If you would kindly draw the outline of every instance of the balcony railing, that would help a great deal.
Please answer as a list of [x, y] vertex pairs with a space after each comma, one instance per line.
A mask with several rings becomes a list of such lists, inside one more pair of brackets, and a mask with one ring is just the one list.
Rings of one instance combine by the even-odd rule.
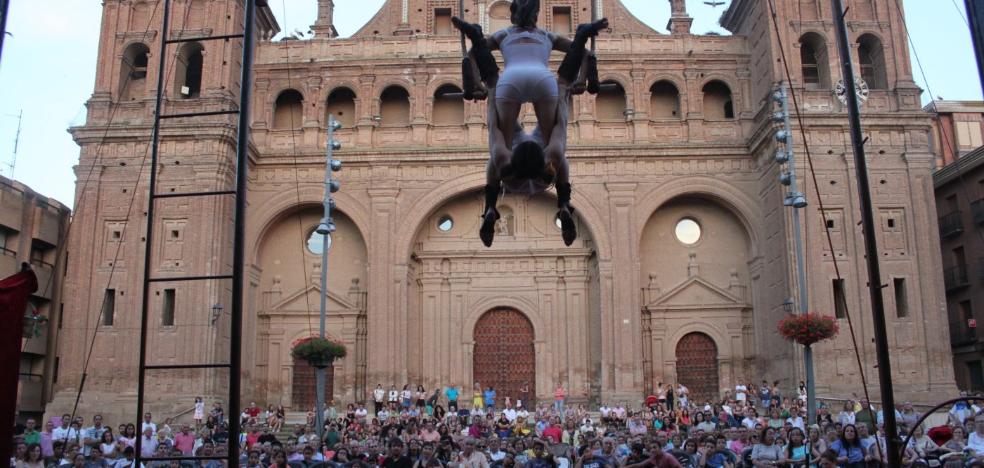
[[964, 321], [955, 321], [950, 323], [950, 331], [951, 345], [956, 346], [971, 344], [977, 340], [976, 328], [972, 328]]
[[947, 291], [950, 291], [964, 287], [969, 286], [970, 283], [966, 264], [961, 264], [944, 270], [944, 277], [945, 287]]
[[941, 238], [944, 238], [957, 235], [963, 232], [963, 226], [961, 216], [961, 211], [957, 210], [944, 215], [939, 218], [939, 226]]
[[973, 222], [976, 225], [984, 225], [984, 198], [978, 200], [971, 203], [971, 207]]

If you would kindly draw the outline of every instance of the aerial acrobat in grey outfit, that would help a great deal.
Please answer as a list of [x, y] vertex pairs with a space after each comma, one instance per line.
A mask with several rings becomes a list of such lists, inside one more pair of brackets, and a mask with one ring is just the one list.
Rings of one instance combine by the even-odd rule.
[[[485, 37], [479, 25], [466, 23], [456, 17], [452, 19], [454, 25], [473, 43], [469, 57], [475, 68], [466, 65], [463, 70], [466, 98], [487, 94], [491, 98], [488, 107], [489, 151], [485, 191], [485, 209], [479, 235], [485, 246], [491, 246], [499, 214], [496, 204], [500, 192], [534, 195], [545, 191], [554, 184], [558, 198], [558, 215], [565, 244], [571, 246], [577, 235], [570, 199], [571, 188], [566, 150], [570, 95], [585, 91], [597, 92], [597, 72], [593, 55], [585, 47], [589, 38], [608, 28], [608, 21], [604, 19], [578, 26], [573, 40], [537, 28], [536, 19], [540, 9], [540, 0], [514, 0], [511, 5], [511, 26]], [[521, 106], [525, 103], [532, 103], [538, 124], [532, 132], [526, 133], [518, 121]], [[550, 53], [555, 50], [567, 53], [556, 75], [548, 67]], [[502, 52], [506, 69], [500, 74], [491, 52], [498, 49]], [[481, 82], [473, 78], [480, 74]]]

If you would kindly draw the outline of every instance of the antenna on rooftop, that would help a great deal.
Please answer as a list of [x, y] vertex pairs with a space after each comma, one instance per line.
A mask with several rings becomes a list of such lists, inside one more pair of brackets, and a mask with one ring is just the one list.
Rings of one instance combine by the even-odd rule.
[[[15, 169], [19, 143], [19, 138], [21, 131], [23, 111], [21, 109], [18, 115], [17, 113], [18, 123], [14, 141], [14, 145], [12, 157], [10, 161], [7, 165], [9, 168], [10, 173], [9, 176], [11, 179], [14, 178], [14, 173]], [[12, 113], [10, 116], [13, 117]]]

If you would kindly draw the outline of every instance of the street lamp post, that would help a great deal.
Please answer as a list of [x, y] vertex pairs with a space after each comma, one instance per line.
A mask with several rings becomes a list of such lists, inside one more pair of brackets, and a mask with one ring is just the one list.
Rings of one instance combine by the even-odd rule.
[[[331, 244], [331, 235], [336, 229], [331, 212], [335, 204], [331, 194], [338, 191], [340, 186], [338, 181], [332, 179], [332, 173], [341, 170], [341, 162], [333, 158], [333, 151], [341, 148], [341, 143], [333, 139], [335, 130], [341, 129], [341, 124], [329, 113], [328, 120], [325, 183], [325, 189], [323, 201], [323, 217], [315, 231], [322, 236], [320, 291], [319, 338], [326, 338], [327, 277], [328, 267], [328, 254]], [[325, 368], [316, 368], [316, 428], [319, 440], [323, 440], [324, 432], [325, 384]]]
[[[808, 205], [804, 194], [798, 191], [792, 139], [793, 134], [790, 120], [788, 96], [786, 86], [782, 84], [773, 96], [773, 100], [780, 105], [781, 109], [774, 115], [774, 120], [782, 124], [784, 128], [776, 134], [776, 141], [784, 146], [776, 152], [776, 161], [780, 164], [786, 163], [786, 171], [781, 173], [779, 179], [781, 184], [790, 188], [782, 204], [792, 208], [792, 222], [797, 272], [799, 314], [807, 314], [809, 307], [804, 252], [800, 220], [800, 211]], [[811, 345], [805, 345], [803, 352], [807, 397], [807, 417], [808, 425], [815, 423], [815, 386], [812, 349]], [[794, 301], [790, 298], [785, 301], [783, 305], [786, 312], [790, 314], [794, 312]]]

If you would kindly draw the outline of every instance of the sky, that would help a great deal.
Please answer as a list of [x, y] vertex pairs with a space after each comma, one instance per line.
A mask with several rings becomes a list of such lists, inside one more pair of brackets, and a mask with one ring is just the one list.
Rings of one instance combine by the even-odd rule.
[[[85, 103], [93, 91], [102, 2], [95, 0], [12, 0], [0, 65], [0, 174], [17, 179], [43, 194], [71, 206], [75, 188], [73, 166], [78, 162], [79, 148], [66, 131], [70, 126], [85, 123]], [[936, 97], [953, 100], [981, 100], [981, 92], [962, 0], [903, 0], [913, 45], [910, 52], [917, 54], [925, 70], [926, 80], [919, 72], [914, 54], [912, 61], [917, 84], [925, 90], [923, 101]], [[283, 31], [307, 30], [316, 18], [317, 0], [269, 0]], [[335, 24], [341, 36], [349, 36], [369, 20], [384, 0], [336, 0]], [[664, 0], [622, 0], [632, 13], [655, 29], [664, 31], [669, 15], [669, 2]], [[694, 19], [693, 33], [726, 32], [716, 24], [725, 6], [715, 8], [704, 4], [703, 0], [687, 0], [688, 11]], [[11, 169], [19, 118], [21, 110], [23, 114], [15, 164]]]

